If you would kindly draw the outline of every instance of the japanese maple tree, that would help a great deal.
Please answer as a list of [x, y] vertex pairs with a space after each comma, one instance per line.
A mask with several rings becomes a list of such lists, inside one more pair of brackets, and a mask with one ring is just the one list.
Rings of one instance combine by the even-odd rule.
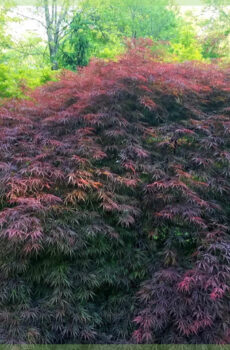
[[65, 72], [60, 81], [50, 83], [31, 94], [31, 99], [23, 101], [11, 100], [0, 108], [0, 222], [1, 227], [0, 268], [1, 291], [0, 302], [0, 343], [230, 343], [230, 305], [229, 301], [230, 273], [229, 201], [230, 185], [230, 71], [213, 65], [190, 62], [181, 64], [160, 62], [142, 42], [115, 62], [94, 61], [77, 73]]

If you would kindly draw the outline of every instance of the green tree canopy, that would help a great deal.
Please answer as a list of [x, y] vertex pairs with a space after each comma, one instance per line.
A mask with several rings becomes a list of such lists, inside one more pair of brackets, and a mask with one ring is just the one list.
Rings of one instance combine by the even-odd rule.
[[168, 0], [153, 1], [149, 0], [129, 0], [125, 1], [121, 0], [82, 0], [79, 8], [76, 12], [70, 25], [67, 29], [65, 38], [62, 42], [59, 58], [62, 66], [69, 68], [74, 69], [79, 65], [86, 65], [90, 57], [94, 56], [102, 58], [113, 58], [124, 51], [124, 38], [131, 38], [149, 37], [155, 40], [170, 40], [175, 37], [176, 33], [177, 24], [175, 8], [174, 9]]
[[203, 54], [205, 58], [216, 59], [220, 59], [220, 58], [229, 60], [230, 52], [230, 6], [229, 8], [230, 2], [229, 0], [202, 0], [206, 6], [205, 11], [208, 11], [210, 17], [200, 22], [200, 25], [203, 29], [203, 38], [202, 42], [203, 46]]

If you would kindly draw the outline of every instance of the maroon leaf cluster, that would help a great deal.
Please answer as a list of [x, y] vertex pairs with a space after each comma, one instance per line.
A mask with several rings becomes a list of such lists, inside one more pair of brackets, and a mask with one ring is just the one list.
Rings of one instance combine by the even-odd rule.
[[46, 85], [33, 93], [30, 100], [7, 102], [0, 110], [0, 223], [1, 230], [0, 267], [1, 292], [0, 301], [0, 343], [195, 343], [230, 343], [230, 243], [229, 230], [230, 204], [230, 72], [212, 65], [197, 63], [164, 63], [157, 61], [148, 49], [140, 45], [115, 62], [94, 61], [77, 73], [65, 72], [60, 81]]

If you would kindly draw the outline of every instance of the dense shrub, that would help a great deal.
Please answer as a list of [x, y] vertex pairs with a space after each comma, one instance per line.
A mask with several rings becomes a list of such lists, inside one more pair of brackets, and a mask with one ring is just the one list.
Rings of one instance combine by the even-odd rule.
[[0, 302], [0, 343], [6, 343], [149, 343], [229, 343], [230, 315], [229, 293], [230, 279], [229, 199], [230, 191], [230, 111], [229, 107], [230, 75], [214, 66], [196, 63], [173, 64], [156, 62], [149, 51], [141, 46], [131, 50], [117, 62], [94, 61], [77, 74], [66, 72], [60, 81], [49, 84], [33, 93], [31, 101], [10, 101], [0, 110], [0, 210], [1, 237], [0, 270], [1, 287]]

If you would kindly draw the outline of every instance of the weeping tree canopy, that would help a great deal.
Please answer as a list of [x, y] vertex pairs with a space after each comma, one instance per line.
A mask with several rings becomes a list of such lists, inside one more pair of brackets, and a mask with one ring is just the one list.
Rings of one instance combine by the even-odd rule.
[[230, 240], [229, 236], [230, 148], [229, 138], [230, 128], [229, 92], [230, 72], [211, 65], [195, 63], [160, 63], [144, 43], [139, 42], [116, 62], [93, 61], [77, 73], [66, 72], [58, 82], [50, 83], [34, 92], [30, 101], [9, 101], [0, 109], [0, 223], [1, 227], [0, 264], [1, 293], [0, 304], [0, 322], [1, 343], [225, 343], [229, 343]]

